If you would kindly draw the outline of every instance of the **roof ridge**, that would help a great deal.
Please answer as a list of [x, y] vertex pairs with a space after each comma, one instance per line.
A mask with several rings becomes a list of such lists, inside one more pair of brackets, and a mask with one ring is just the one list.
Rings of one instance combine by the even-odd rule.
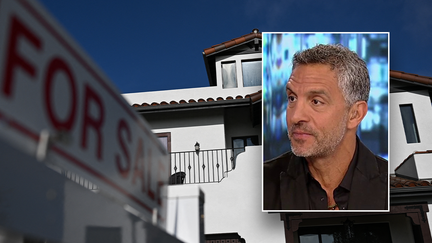
[[207, 48], [204, 49], [204, 54], [207, 55], [208, 55], [217, 51], [219, 51], [230, 47], [236, 45], [240, 44], [251, 39], [256, 38], [262, 39], [262, 33], [257, 29], [253, 29], [252, 32], [245, 35], [239, 36], [241, 37], [236, 38], [223, 42], [219, 44], [213, 45], [211, 47]]

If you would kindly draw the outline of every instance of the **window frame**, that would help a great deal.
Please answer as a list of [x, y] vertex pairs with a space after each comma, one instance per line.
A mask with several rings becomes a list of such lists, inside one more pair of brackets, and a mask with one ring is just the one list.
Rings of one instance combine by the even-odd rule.
[[[262, 67], [263, 69], [262, 64], [262, 58], [257, 58], [259, 59], [244, 59], [240, 61], [242, 74], [242, 83], [243, 87], [251, 87], [262, 86]], [[254, 62], [256, 62], [259, 61], [261, 62], [261, 84], [257, 85], [253, 85], [245, 86], [244, 72], [243, 67], [243, 63]]]
[[163, 137], [167, 137], [167, 153], [170, 154], [171, 152], [171, 132], [164, 132], [160, 133], [155, 133], [155, 135], [159, 138]]
[[[406, 141], [408, 144], [415, 143], [420, 143], [421, 141], [420, 137], [420, 133], [419, 133], [416, 119], [413, 105], [412, 103], [410, 104], [400, 104], [399, 107], [400, 112], [402, 121], [402, 123], [405, 135]], [[410, 111], [403, 111], [404, 107], [408, 107]], [[409, 115], [411, 117], [406, 117], [405, 115]], [[411, 141], [411, 136], [413, 136], [413, 138]]]
[[[216, 74], [217, 86], [223, 89], [227, 88], [223, 88], [222, 69], [222, 63], [236, 62], [236, 74], [237, 88], [248, 88], [259, 87], [259, 85], [257, 86], [244, 86], [242, 67], [242, 62], [246, 61], [261, 60], [262, 63], [262, 54], [260, 53], [254, 53], [250, 54], [244, 54], [228, 56], [222, 56], [216, 57], [216, 63], [215, 61], [216, 69]], [[262, 69], [261, 71], [261, 86], [262, 84]]]

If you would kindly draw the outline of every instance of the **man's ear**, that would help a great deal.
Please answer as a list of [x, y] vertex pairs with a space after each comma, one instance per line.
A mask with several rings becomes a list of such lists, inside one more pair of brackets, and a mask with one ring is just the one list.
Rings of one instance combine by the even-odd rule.
[[356, 101], [351, 107], [349, 111], [349, 115], [347, 124], [347, 128], [350, 129], [356, 129], [360, 123], [366, 115], [368, 110], [368, 106], [366, 102], [364, 101]]

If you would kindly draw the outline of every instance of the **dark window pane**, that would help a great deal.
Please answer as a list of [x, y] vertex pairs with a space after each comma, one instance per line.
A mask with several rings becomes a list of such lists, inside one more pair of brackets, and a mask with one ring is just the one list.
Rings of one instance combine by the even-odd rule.
[[400, 105], [400, 109], [404, 128], [407, 143], [419, 143], [420, 141], [419, 137], [415, 118], [413, 110], [412, 104], [408, 104], [410, 105]]
[[168, 137], [158, 137], [160, 141], [164, 146], [168, 151]]
[[244, 143], [244, 139], [242, 138], [236, 138], [234, 139], [233, 140], [233, 144], [234, 148], [244, 148], [245, 144]]
[[319, 235], [317, 234], [308, 234], [306, 235], [301, 235], [300, 238], [300, 243], [319, 243]]

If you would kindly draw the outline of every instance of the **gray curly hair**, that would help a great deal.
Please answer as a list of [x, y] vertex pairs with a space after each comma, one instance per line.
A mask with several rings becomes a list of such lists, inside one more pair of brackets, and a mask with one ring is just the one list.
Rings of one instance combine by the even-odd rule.
[[295, 53], [293, 57], [293, 65], [292, 70], [294, 70], [297, 65], [306, 64], [323, 64], [330, 65], [331, 70], [335, 70], [338, 77], [338, 83], [339, 87], [342, 91], [343, 96], [348, 106], [350, 106], [358, 101], [368, 101], [370, 89], [370, 82], [368, 70], [365, 61], [360, 58], [356, 53], [343, 46], [340, 44], [319, 44], [312, 48]]

